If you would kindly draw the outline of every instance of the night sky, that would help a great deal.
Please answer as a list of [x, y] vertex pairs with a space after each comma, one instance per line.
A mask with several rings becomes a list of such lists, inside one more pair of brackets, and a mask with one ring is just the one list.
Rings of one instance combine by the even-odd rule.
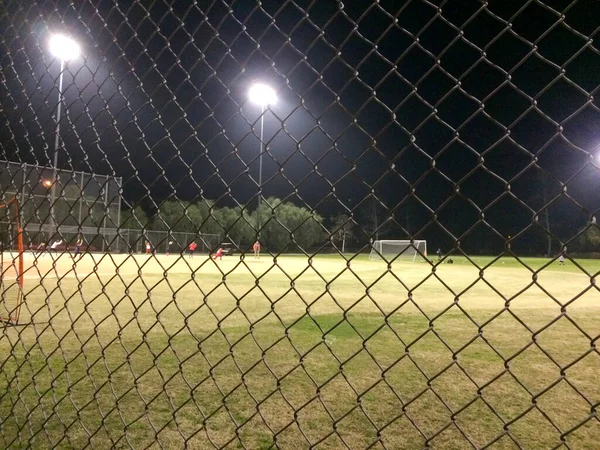
[[394, 221], [394, 231], [383, 237], [427, 239], [431, 247], [448, 247], [468, 229], [461, 246], [501, 251], [506, 236], [522, 234], [523, 252], [540, 236], [539, 226], [533, 224], [534, 211], [551, 201], [552, 232], [565, 241], [577, 233], [600, 208], [600, 171], [592, 159], [600, 142], [600, 56], [598, 40], [600, 5], [596, 0], [394, 1], [196, 1], [7, 1], [0, 9], [0, 158], [51, 166], [59, 66], [47, 49], [51, 32], [68, 33], [80, 43], [84, 57], [69, 63], [64, 76], [66, 113], [62, 122], [59, 167], [123, 177], [124, 198], [129, 205], [142, 205], [150, 212], [164, 199], [215, 199], [220, 206], [246, 205], [254, 209], [257, 196], [260, 108], [246, 101], [248, 89], [255, 80], [271, 85], [278, 93], [279, 101], [265, 112], [265, 139], [268, 144], [263, 173], [264, 197], [278, 196], [313, 209], [324, 217], [353, 211], [358, 222], [366, 209], [376, 206], [382, 217]]

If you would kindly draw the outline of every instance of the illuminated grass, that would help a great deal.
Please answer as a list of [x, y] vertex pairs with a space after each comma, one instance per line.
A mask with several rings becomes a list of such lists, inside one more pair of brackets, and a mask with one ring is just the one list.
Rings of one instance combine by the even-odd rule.
[[[304, 257], [280, 257], [275, 265], [264, 258], [259, 261], [231, 259], [216, 264], [201, 258], [182, 261], [174, 257], [93, 260], [89, 255], [73, 269], [70, 258], [63, 256], [52, 265], [48, 256], [29, 272], [44, 279], [27, 281], [28, 294], [22, 320], [36, 324], [5, 329], [0, 344], [5, 356], [0, 377], [0, 445], [4, 448], [80, 447], [89, 442], [95, 447], [146, 447], [158, 441], [165, 448], [209, 448], [217, 446], [256, 448], [301, 448], [320, 442], [319, 448], [365, 447], [380, 439], [387, 448], [422, 448], [427, 438], [435, 448], [467, 448], [466, 435], [478, 448], [498, 438], [494, 448], [514, 448], [511, 438], [526, 448], [550, 448], [561, 443], [560, 436], [590, 418], [592, 406], [600, 400], [600, 388], [597, 379], [600, 357], [589, 342], [600, 334], [600, 296], [587, 275], [555, 264], [535, 276], [514, 261], [494, 265], [481, 276], [478, 269], [460, 259], [432, 270], [426, 263], [396, 263], [392, 275], [384, 263], [358, 259], [349, 266], [340, 258], [316, 258], [309, 268]], [[600, 438], [600, 424], [593, 418], [564, 437], [572, 448], [593, 448]], [[598, 271], [598, 262], [585, 262], [588, 272]], [[526, 260], [528, 264], [541, 268], [545, 260]]]

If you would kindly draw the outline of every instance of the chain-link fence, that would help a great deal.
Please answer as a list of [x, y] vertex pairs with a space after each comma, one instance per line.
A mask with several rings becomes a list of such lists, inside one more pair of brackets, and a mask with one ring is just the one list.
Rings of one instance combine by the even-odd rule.
[[120, 188], [121, 179], [113, 177], [69, 170], [63, 170], [5, 161], [0, 161], [0, 184], [3, 188], [4, 203], [14, 197], [19, 199], [22, 225], [26, 234], [24, 240], [34, 246], [58, 238], [57, 227], [84, 228], [96, 227], [92, 234], [97, 235], [100, 228], [103, 235], [120, 224], [121, 197]]
[[[77, 241], [81, 239], [80, 250], [84, 252], [129, 253], [147, 253], [147, 243], [150, 247], [148, 253], [186, 253], [191, 243], [196, 241], [198, 253], [208, 254], [219, 248], [222, 244], [221, 236], [217, 234], [194, 233], [139, 229], [74, 226], [61, 225], [57, 228], [52, 225], [30, 226], [23, 227], [23, 236], [25, 248], [36, 253], [40, 250], [47, 251], [52, 242], [61, 241], [59, 246], [61, 251], [73, 251], [77, 245]], [[3, 242], [9, 243], [11, 238], [15, 234], [9, 227]], [[47, 236], [54, 236], [56, 239], [47, 239]]]
[[600, 234], [596, 219], [600, 205], [600, 111], [598, 107], [600, 4], [596, 0], [448, 1], [441, 0], [369, 1], [142, 0], [120, 1], [0, 0], [0, 177], [3, 204], [0, 363], [0, 446], [4, 448], [401, 448], [592, 449], [600, 442], [599, 402]]

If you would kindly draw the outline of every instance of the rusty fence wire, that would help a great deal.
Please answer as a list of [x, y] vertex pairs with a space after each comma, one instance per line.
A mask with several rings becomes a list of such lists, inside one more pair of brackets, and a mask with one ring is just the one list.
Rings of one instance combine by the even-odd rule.
[[593, 0], [452, 1], [166, 0], [96, 1], [0, 0], [0, 234], [2, 253], [0, 361], [0, 446], [4, 448], [400, 448], [592, 449], [600, 442], [599, 402], [600, 232], [596, 221], [600, 206], [599, 3]]

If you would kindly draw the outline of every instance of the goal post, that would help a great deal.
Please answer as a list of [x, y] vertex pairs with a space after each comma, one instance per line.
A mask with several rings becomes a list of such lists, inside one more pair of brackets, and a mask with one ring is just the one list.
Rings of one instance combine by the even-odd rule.
[[0, 276], [0, 321], [13, 324], [18, 323], [23, 296], [23, 290], [24, 254], [22, 230], [20, 222], [18, 201], [16, 197], [4, 203], [0, 203], [0, 261], [2, 265]]
[[427, 244], [425, 240], [376, 240], [373, 244], [370, 252], [369, 259], [374, 260], [384, 259], [388, 260], [415, 261], [419, 258], [427, 258]]

